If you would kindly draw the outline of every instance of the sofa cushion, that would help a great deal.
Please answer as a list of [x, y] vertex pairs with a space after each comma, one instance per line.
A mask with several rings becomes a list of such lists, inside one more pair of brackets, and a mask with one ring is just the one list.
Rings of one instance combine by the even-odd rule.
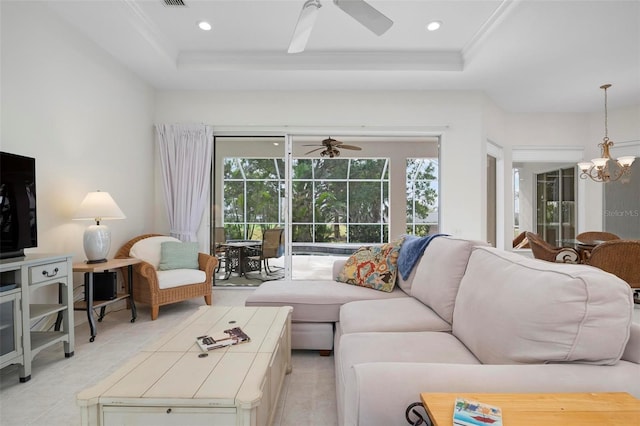
[[590, 266], [561, 264], [526, 258], [520, 255], [491, 248], [477, 247], [472, 254], [458, 293], [454, 314], [453, 333], [485, 364], [500, 364], [574, 362], [608, 365], [616, 363], [622, 355], [629, 337], [633, 308], [631, 289], [623, 280]]
[[435, 312], [419, 301], [411, 297], [388, 300], [377, 300], [355, 301], [343, 305], [340, 311], [340, 326], [343, 334], [362, 332], [390, 332], [413, 331], [451, 331], [451, 325], [438, 316]]
[[135, 258], [140, 259], [152, 265], [157, 271], [161, 257], [161, 243], [167, 241], [176, 242], [180, 242], [180, 240], [176, 238], [168, 236], [156, 236], [152, 237], [146, 238], [140, 240], [133, 245], [130, 250], [129, 255]]
[[351, 367], [357, 364], [376, 362], [418, 362], [460, 364], [480, 364], [477, 358], [456, 338], [449, 333], [435, 332], [400, 332], [374, 333], [363, 333], [343, 334], [340, 340], [339, 352], [335, 354], [336, 358], [337, 379], [343, 383], [347, 373]]
[[245, 306], [293, 306], [292, 320], [303, 322], [338, 322], [340, 307], [345, 303], [358, 300], [381, 299], [390, 299], [400, 297], [408, 297], [406, 293], [397, 288], [388, 293], [374, 290], [369, 288], [349, 285], [329, 280], [303, 281], [282, 281], [278, 280], [263, 283], [246, 298]]
[[470, 254], [474, 245], [487, 245], [485, 243], [446, 236], [442, 236], [432, 240], [427, 247], [419, 263], [415, 268], [415, 275], [411, 288], [411, 295], [430, 307], [442, 318], [452, 324], [455, 300], [460, 282], [465, 272]]
[[383, 291], [388, 292], [392, 291], [396, 283], [397, 269], [397, 262], [402, 240], [398, 240], [379, 246], [369, 246], [360, 248], [348, 258], [342, 269], [336, 278], [336, 281]]
[[161, 271], [176, 269], [199, 269], [198, 258], [198, 252], [199, 248], [197, 242], [180, 242], [166, 241], [161, 243], [161, 258], [157, 269]]

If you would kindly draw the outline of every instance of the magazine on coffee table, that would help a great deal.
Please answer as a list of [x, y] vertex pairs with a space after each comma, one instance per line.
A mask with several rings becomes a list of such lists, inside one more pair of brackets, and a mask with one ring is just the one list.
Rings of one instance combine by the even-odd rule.
[[455, 404], [453, 416], [453, 424], [457, 426], [472, 426], [483, 425], [502, 426], [502, 413], [500, 408], [480, 402], [458, 397]]
[[224, 330], [224, 332], [209, 335], [199, 336], [195, 339], [198, 345], [203, 351], [208, 351], [228, 346], [250, 341], [249, 335], [242, 331], [240, 327], [236, 327], [235, 328]]

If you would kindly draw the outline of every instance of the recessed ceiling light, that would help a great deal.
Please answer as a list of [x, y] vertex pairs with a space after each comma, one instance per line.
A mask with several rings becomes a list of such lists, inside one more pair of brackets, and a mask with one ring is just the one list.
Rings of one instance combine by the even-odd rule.
[[428, 31], [434, 31], [438, 30], [441, 26], [442, 22], [438, 21], [432, 21], [426, 27]]
[[198, 21], [198, 26], [201, 30], [206, 31], [210, 31], [212, 28], [211, 24], [209, 22], [205, 21], [200, 21], [199, 23]]

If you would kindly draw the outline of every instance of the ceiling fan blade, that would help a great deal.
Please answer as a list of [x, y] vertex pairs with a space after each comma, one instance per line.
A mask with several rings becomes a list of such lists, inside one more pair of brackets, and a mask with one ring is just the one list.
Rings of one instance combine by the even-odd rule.
[[375, 34], [379, 36], [383, 34], [393, 25], [393, 21], [363, 0], [334, 0], [334, 4]]
[[343, 145], [345, 144], [339, 146], [340, 149], [359, 150], [363, 149], [362, 148], [358, 146], [350, 145]]
[[320, 7], [322, 7], [319, 0], [307, 0], [304, 4], [299, 16], [288, 50], [288, 53], [299, 53], [304, 51], [314, 25], [317, 18]]
[[307, 155], [320, 150], [325, 148], [323, 147], [319, 147], [321, 148], [314, 149], [304, 154], [305, 155]]
[[301, 146], [316, 146], [316, 147], [320, 146], [324, 147], [323, 145], [313, 144], [304, 144]]

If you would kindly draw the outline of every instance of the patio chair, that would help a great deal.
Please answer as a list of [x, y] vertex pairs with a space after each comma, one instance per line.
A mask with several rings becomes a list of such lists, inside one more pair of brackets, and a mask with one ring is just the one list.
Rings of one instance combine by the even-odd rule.
[[257, 262], [260, 273], [262, 273], [262, 268], [264, 264], [265, 273], [270, 274], [276, 272], [269, 266], [268, 259], [278, 258], [282, 256], [284, 251], [283, 228], [274, 228], [263, 231], [262, 243], [259, 251], [247, 257], [247, 261], [253, 263]]
[[[198, 269], [184, 269], [158, 270], [161, 259], [161, 244], [166, 241], [181, 242], [174, 238], [159, 234], [145, 234], [136, 237], [127, 242], [117, 251], [115, 258], [124, 258], [135, 257], [144, 261], [133, 266], [133, 294], [135, 302], [150, 305], [151, 309], [151, 320], [157, 319], [160, 306], [174, 303], [197, 297], [203, 296], [206, 304], [211, 306], [212, 298], [212, 277], [217, 261], [215, 257], [204, 253], [198, 253]], [[127, 280], [127, 273], [123, 270], [123, 275]]]
[[591, 252], [589, 260], [589, 265], [596, 267], [613, 274], [626, 281], [633, 289], [640, 289], [640, 240], [627, 240], [617, 239], [598, 244]]
[[557, 247], [550, 244], [545, 241], [537, 234], [530, 232], [526, 232], [526, 237], [529, 242], [533, 254], [535, 258], [551, 262], [560, 263], [579, 263], [580, 257], [578, 251], [573, 248], [565, 247]]
[[215, 255], [218, 259], [218, 261], [215, 272], [219, 272], [222, 264], [225, 263], [226, 268], [227, 254], [227, 249], [224, 245], [226, 242], [226, 233], [224, 227], [216, 227], [214, 237], [214, 251]]

